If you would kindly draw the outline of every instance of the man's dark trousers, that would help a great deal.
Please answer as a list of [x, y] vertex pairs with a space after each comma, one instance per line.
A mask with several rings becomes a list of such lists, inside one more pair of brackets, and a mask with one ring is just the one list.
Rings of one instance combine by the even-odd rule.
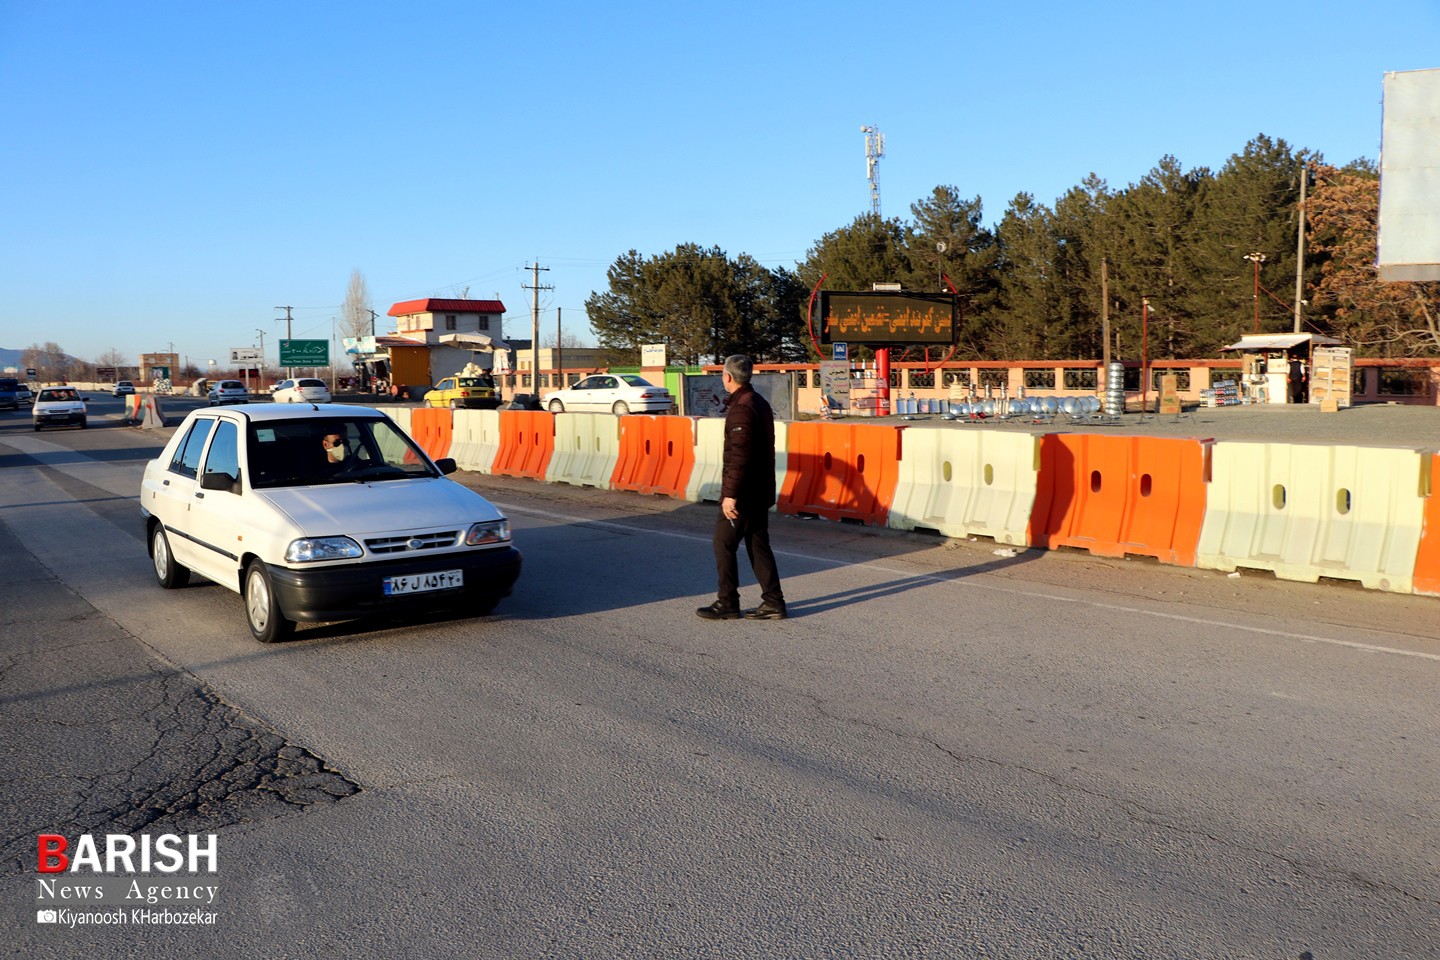
[[739, 587], [737, 553], [738, 546], [743, 542], [757, 581], [762, 591], [762, 601], [775, 606], [783, 606], [784, 599], [774, 555], [771, 549], [768, 532], [769, 510], [753, 510], [749, 513], [743, 513], [733, 523], [719, 513], [712, 540], [717, 569], [718, 599], [727, 606], [739, 607]]

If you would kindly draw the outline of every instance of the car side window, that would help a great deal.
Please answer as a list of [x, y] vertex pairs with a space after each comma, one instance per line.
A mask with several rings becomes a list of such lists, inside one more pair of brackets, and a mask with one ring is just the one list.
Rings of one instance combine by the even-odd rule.
[[232, 482], [238, 481], [240, 474], [238, 451], [238, 431], [236, 425], [229, 421], [220, 421], [217, 425], [206, 457], [204, 471], [208, 473], [219, 473], [228, 476]]
[[169, 468], [171, 472], [194, 479], [198, 473], [198, 468], [205, 443], [215, 423], [212, 419], [205, 418], [196, 420], [179, 446]]

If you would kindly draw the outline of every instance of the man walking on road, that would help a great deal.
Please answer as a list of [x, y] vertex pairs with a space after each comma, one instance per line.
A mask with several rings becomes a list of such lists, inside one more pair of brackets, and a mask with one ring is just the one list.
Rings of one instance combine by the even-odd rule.
[[[770, 508], [776, 503], [774, 419], [770, 405], [751, 385], [753, 362], [745, 355], [731, 355], [724, 363], [721, 380], [727, 393], [720, 512], [712, 539], [718, 578], [718, 600], [696, 611], [704, 619], [786, 619], [787, 612], [775, 559], [769, 543], [768, 526]], [[737, 549], [742, 540], [761, 591], [761, 604], [755, 609], [742, 614], [739, 603]]]

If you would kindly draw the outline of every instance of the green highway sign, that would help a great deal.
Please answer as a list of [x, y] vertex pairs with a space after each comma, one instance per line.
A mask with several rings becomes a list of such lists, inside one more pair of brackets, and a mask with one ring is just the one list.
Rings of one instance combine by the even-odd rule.
[[279, 344], [279, 365], [283, 367], [307, 367], [328, 366], [330, 341], [321, 339], [280, 339]]

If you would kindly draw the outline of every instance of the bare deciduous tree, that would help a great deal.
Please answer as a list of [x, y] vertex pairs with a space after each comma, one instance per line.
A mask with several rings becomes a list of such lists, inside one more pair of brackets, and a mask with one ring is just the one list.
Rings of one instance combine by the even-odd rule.
[[363, 274], [356, 268], [351, 274], [345, 300], [342, 309], [341, 327], [343, 336], [357, 338], [368, 336], [372, 333], [374, 313], [372, 309], [367, 285]]

